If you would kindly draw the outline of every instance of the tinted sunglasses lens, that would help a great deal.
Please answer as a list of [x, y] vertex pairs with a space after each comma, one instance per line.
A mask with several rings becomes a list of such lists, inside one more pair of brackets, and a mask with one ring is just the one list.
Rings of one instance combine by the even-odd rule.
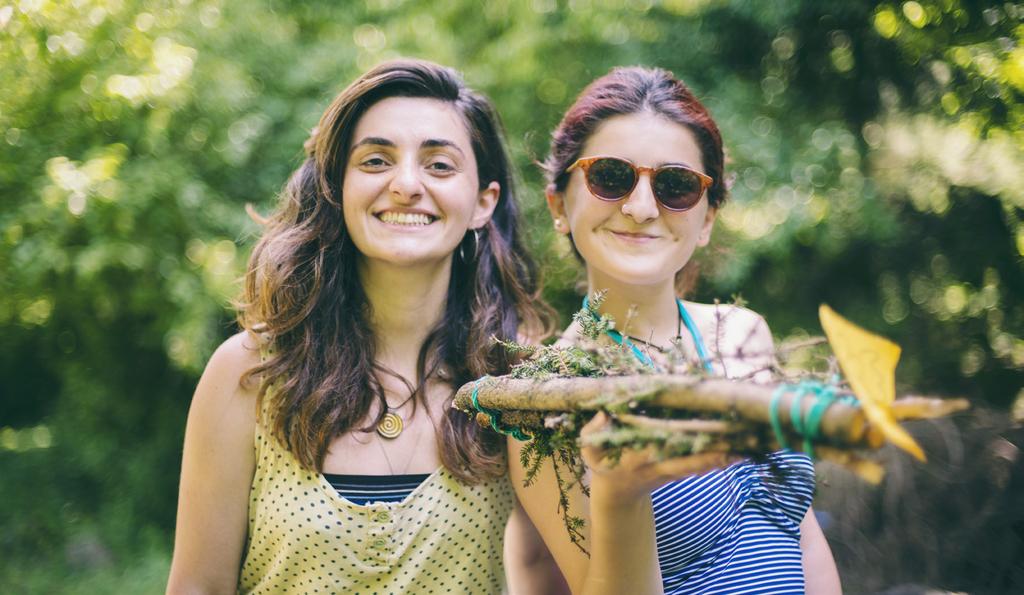
[[603, 158], [593, 162], [588, 169], [586, 179], [588, 186], [592, 193], [601, 198], [608, 199], [620, 199], [629, 193], [635, 185], [637, 173], [630, 164], [619, 159]]
[[652, 181], [655, 196], [666, 208], [674, 210], [683, 210], [691, 208], [699, 202], [702, 192], [702, 186], [699, 177], [692, 171], [679, 167], [664, 167], [657, 172]]

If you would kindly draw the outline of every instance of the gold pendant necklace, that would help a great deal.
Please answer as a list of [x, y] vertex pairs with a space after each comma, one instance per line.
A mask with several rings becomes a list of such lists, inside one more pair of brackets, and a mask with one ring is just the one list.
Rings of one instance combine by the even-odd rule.
[[398, 437], [403, 430], [403, 421], [398, 415], [390, 411], [388, 411], [380, 422], [376, 426], [377, 433], [384, 438], [391, 440]]

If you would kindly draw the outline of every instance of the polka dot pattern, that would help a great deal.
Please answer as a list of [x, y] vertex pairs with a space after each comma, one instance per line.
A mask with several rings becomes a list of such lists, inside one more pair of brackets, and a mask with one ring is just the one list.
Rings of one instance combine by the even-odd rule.
[[502, 554], [504, 529], [514, 501], [513, 489], [506, 476], [473, 486], [461, 485], [444, 467], [436, 471], [402, 502], [357, 505], [341, 497], [322, 475], [302, 468], [297, 459], [258, 423], [255, 442], [257, 465], [250, 494], [248, 540], [239, 586], [240, 593], [352, 593], [367, 594], [424, 593], [501, 593], [504, 585]]

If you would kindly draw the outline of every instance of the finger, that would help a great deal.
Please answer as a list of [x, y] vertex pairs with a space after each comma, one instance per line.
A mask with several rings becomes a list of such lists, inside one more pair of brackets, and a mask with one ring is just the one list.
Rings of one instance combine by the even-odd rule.
[[743, 459], [740, 456], [726, 452], [704, 452], [704, 453], [674, 458], [652, 464], [651, 469], [653, 473], [667, 481], [705, 473], [712, 470], [724, 468]]
[[583, 426], [580, 434], [581, 438], [602, 430], [610, 423], [610, 417], [603, 411], [599, 411], [588, 423]]
[[630, 468], [636, 468], [651, 465], [659, 462], [664, 458], [659, 454], [659, 450], [657, 446], [649, 444], [641, 448], [625, 447], [621, 450], [620, 463], [623, 467]]
[[612, 467], [616, 464], [608, 458], [606, 449], [598, 446], [587, 446], [587, 438], [607, 429], [611, 422], [610, 417], [603, 411], [599, 411], [590, 421], [581, 428], [580, 437], [583, 446], [581, 450], [581, 455], [584, 462], [588, 467], [599, 471], [603, 469]]
[[[587, 454], [591, 461], [598, 461], [599, 471], [639, 473], [645, 477], [657, 479], [667, 476], [671, 479], [700, 473], [719, 466], [726, 466], [731, 462], [741, 458], [721, 452], [707, 452], [696, 455], [679, 456], [666, 459], [657, 445], [647, 445], [641, 448], [624, 447], [618, 453], [617, 459], [606, 456], [603, 449], [591, 449]], [[727, 457], [722, 465], [723, 457]]]

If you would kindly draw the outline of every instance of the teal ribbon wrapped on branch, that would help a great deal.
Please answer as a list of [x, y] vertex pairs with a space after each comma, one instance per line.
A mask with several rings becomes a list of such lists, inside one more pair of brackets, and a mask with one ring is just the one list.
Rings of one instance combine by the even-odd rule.
[[[795, 384], [782, 384], [777, 387], [772, 396], [769, 409], [770, 422], [777, 441], [782, 449], [790, 449], [782, 424], [779, 411], [782, 398], [787, 393], [793, 393], [793, 399], [790, 407], [789, 416], [792, 427], [803, 439], [803, 451], [810, 457], [814, 457], [813, 443], [820, 438], [821, 421], [827, 408], [837, 401], [855, 407], [860, 404], [853, 395], [837, 395], [838, 389], [836, 385], [813, 380], [804, 380]], [[804, 407], [803, 400], [807, 397], [813, 398], [813, 404], [808, 408]]]
[[498, 433], [512, 437], [520, 441], [527, 441], [533, 438], [532, 435], [515, 426], [504, 424], [501, 421], [501, 411], [483, 406], [479, 403], [478, 393], [480, 382], [490, 377], [488, 375], [475, 380], [471, 396], [471, 402], [475, 410], [488, 416], [491, 428]]

